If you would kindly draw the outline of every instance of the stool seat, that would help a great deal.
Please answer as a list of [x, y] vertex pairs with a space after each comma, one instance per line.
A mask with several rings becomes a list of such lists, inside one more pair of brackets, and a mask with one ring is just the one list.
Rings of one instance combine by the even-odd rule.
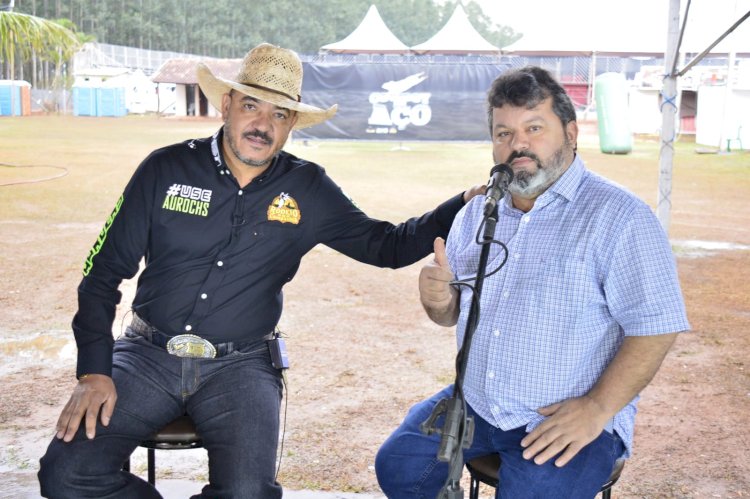
[[[202, 440], [197, 433], [194, 423], [189, 415], [182, 415], [169, 423], [138, 445], [147, 449], [148, 475], [148, 481], [151, 485], [155, 485], [155, 449], [173, 450], [199, 448], [202, 447]], [[130, 467], [129, 457], [123, 465], [123, 470], [129, 471]]]
[[[466, 463], [466, 467], [470, 474], [471, 479], [470, 490], [470, 499], [478, 499], [478, 489], [479, 483], [483, 483], [492, 487], [497, 487], [499, 482], [498, 474], [501, 463], [500, 455], [492, 454], [473, 459]], [[617, 482], [623, 470], [625, 462], [625, 458], [621, 458], [616, 461], [613, 469], [609, 477], [599, 490], [605, 499], [609, 498], [612, 486]]]
[[202, 446], [202, 441], [196, 430], [195, 426], [191, 418], [187, 414], [177, 418], [140, 444], [143, 447], [157, 449], [176, 449], [197, 448]]

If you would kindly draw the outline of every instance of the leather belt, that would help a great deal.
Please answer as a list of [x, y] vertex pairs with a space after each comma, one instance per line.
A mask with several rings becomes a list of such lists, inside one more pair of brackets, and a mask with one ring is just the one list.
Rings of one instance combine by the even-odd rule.
[[275, 333], [270, 333], [259, 340], [244, 342], [227, 342], [215, 344], [195, 334], [184, 334], [173, 336], [164, 334], [134, 313], [129, 329], [133, 332], [143, 337], [155, 345], [165, 349], [171, 354], [179, 357], [200, 358], [212, 358], [221, 357], [248, 346], [272, 339]]

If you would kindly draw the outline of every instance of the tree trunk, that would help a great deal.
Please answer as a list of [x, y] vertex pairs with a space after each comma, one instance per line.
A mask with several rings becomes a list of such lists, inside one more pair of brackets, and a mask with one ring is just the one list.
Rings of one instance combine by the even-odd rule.
[[8, 62], [9, 70], [9, 80], [11, 81], [10, 88], [10, 116], [13, 116], [15, 113], [15, 93], [14, 74], [15, 42], [14, 44], [15, 37], [15, 33], [11, 30], [9, 33], [10, 46]]
[[32, 86], [33, 88], [37, 88], [37, 60], [36, 53], [33, 53], [32, 56]]

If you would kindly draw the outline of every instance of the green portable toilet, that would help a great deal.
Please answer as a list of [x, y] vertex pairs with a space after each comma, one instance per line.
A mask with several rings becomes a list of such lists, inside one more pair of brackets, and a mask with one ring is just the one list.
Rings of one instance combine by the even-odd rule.
[[598, 122], [600, 149], [604, 153], [626, 154], [632, 152], [632, 136], [628, 111], [628, 89], [624, 74], [609, 72], [597, 76], [595, 82], [595, 98]]

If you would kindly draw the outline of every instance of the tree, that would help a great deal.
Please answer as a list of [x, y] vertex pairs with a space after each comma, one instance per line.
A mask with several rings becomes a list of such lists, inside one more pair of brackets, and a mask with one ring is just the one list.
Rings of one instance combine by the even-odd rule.
[[[363, 18], [371, 4], [375, 4], [388, 27], [408, 46], [419, 44], [430, 38], [444, 25], [454, 11], [457, 0], [276, 0], [272, 2], [249, 2], [244, 0], [90, 0], [20, 1], [17, 10], [49, 19], [65, 17], [103, 43], [159, 50], [165, 50], [217, 57], [242, 57], [249, 48], [263, 41], [290, 48], [300, 53], [315, 53], [325, 44], [336, 42], [351, 33]], [[487, 40], [500, 48], [521, 37], [509, 27], [495, 24], [474, 1], [461, 0], [470, 21]]]
[[[520, 39], [524, 35], [514, 31], [510, 26], [495, 24], [483, 11], [480, 5], [472, 0], [463, 4], [469, 20], [479, 33], [488, 41], [499, 48], [507, 46]], [[449, 16], [455, 8], [456, 3], [447, 2], [443, 8], [450, 8]]]
[[95, 37], [78, 31], [77, 26], [70, 20], [66, 18], [53, 20], [53, 22], [60, 25], [73, 33], [77, 40], [77, 44], [66, 48], [58, 46], [54, 47], [54, 52], [49, 54], [48, 57], [55, 65], [55, 78], [52, 85], [53, 88], [59, 88], [60, 86], [69, 87], [73, 82], [62, 82], [62, 68], [65, 62], [71, 59], [75, 53], [83, 44], [95, 41]]
[[[22, 62], [30, 59], [33, 53], [43, 59], [61, 62], [69, 60], [78, 48], [79, 42], [74, 33], [57, 23], [34, 16], [20, 13], [0, 11], [0, 61], [8, 65], [11, 80], [15, 80], [15, 61], [17, 55]], [[11, 85], [11, 115], [15, 106], [13, 89]]]
[[79, 47], [79, 41], [74, 33], [62, 25], [52, 21], [25, 14], [13, 12], [0, 12], [0, 62], [4, 62], [10, 66], [11, 80], [14, 74], [14, 66], [17, 55], [23, 61], [29, 59], [32, 54], [37, 54], [40, 58], [54, 60], [56, 56], [62, 56], [64, 60], [68, 60]]
[[385, 23], [402, 42], [408, 46], [413, 46], [425, 41], [435, 34], [447, 20], [453, 10], [448, 11], [448, 16], [444, 17], [443, 13], [433, 0], [379, 0], [375, 3]]

